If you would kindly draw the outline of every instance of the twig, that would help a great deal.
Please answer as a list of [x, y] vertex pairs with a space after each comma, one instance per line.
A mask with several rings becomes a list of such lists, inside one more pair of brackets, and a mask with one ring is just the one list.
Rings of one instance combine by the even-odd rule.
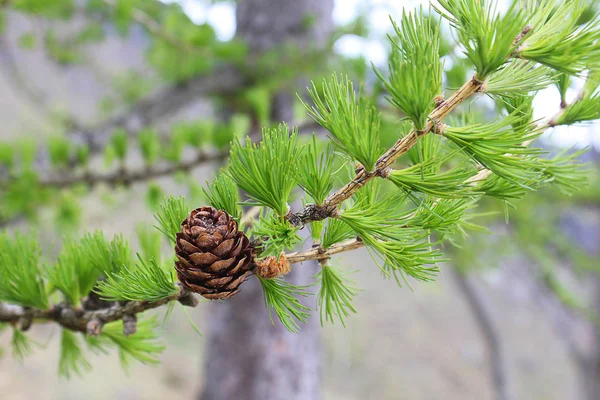
[[[540, 125], [537, 129], [541, 131], [544, 131], [557, 125], [557, 122], [564, 113], [566, 108], [568, 107], [568, 104], [561, 102], [561, 107], [559, 111], [553, 116], [547, 120], [544, 124]], [[488, 169], [482, 168], [478, 173], [467, 180], [467, 183], [476, 183], [486, 179], [492, 174], [492, 171]], [[532, 139], [527, 141], [523, 142], [522, 146], [528, 146], [536, 139]]]
[[120, 320], [124, 321], [125, 334], [131, 334], [134, 327], [131, 322], [135, 315], [150, 309], [157, 308], [172, 301], [178, 301], [186, 306], [195, 307], [197, 301], [190, 292], [178, 285], [178, 291], [172, 295], [154, 302], [144, 301], [131, 301], [120, 303], [105, 309], [90, 311], [63, 305], [55, 305], [47, 310], [34, 309], [25, 307], [0, 303], [0, 322], [16, 324], [24, 320], [30, 320], [34, 322], [55, 322], [67, 329], [96, 335], [100, 333], [103, 325], [107, 323]]
[[[151, 33], [165, 40], [175, 47], [186, 52], [194, 54], [196, 56], [207, 56], [211, 55], [205, 49], [196, 47], [181, 40], [167, 31], [155, 20], [141, 9], [137, 8], [133, 8], [131, 12], [131, 18], [145, 28]], [[104, 4], [114, 9], [116, 6], [116, 0], [102, 0]]]
[[213, 153], [199, 153], [198, 156], [191, 160], [172, 164], [161, 167], [142, 169], [144, 170], [129, 171], [125, 169], [121, 169], [109, 174], [85, 174], [74, 176], [65, 176], [43, 179], [39, 183], [45, 187], [61, 188], [70, 187], [79, 184], [85, 184], [89, 186], [94, 186], [98, 184], [106, 184], [111, 186], [115, 186], [121, 184], [129, 184], [169, 175], [173, 174], [180, 171], [187, 171], [207, 163], [225, 159], [228, 154], [227, 150]]
[[335, 244], [324, 251], [318, 247], [313, 249], [301, 252], [295, 252], [286, 254], [287, 261], [291, 264], [312, 260], [321, 260], [326, 259], [336, 254], [347, 251], [353, 250], [364, 247], [364, 243], [358, 238], [352, 239], [345, 242]]
[[257, 206], [253, 206], [255, 207], [250, 208], [242, 217], [240, 221], [240, 225], [244, 225], [244, 226], [250, 223], [259, 215], [262, 208], [263, 207]]
[[417, 142], [419, 138], [426, 134], [436, 130], [441, 121], [445, 117], [466, 99], [479, 91], [484, 83], [473, 77], [448, 99], [439, 103], [438, 107], [430, 114], [426, 127], [420, 131], [413, 130], [407, 135], [400, 139], [384, 154], [378, 159], [374, 170], [369, 172], [362, 168], [357, 172], [355, 178], [326, 199], [323, 204], [318, 206], [310, 205], [298, 212], [289, 214], [287, 218], [293, 225], [303, 225], [308, 222], [320, 220], [330, 217], [334, 214], [341, 203], [350, 197], [371, 180], [381, 175], [401, 156], [410, 150]]
[[491, 380], [493, 384], [495, 397], [496, 400], [508, 400], [510, 397], [507, 382], [507, 371], [502, 349], [501, 340], [491, 317], [477, 291], [466, 276], [455, 268], [451, 267], [450, 272], [455, 283], [458, 287], [460, 293], [464, 299], [483, 338], [486, 346], [489, 360]]

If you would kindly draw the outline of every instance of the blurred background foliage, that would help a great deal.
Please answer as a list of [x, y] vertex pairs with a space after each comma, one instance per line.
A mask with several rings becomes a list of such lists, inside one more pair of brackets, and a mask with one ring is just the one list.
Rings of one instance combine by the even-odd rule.
[[[0, 223], [10, 231], [24, 230], [40, 237], [50, 256], [56, 256], [61, 234], [77, 236], [100, 228], [109, 234], [124, 232], [144, 254], [157, 252], [158, 242], [147, 233], [151, 217], [165, 194], [185, 195], [194, 206], [208, 203], [206, 185], [227, 157], [231, 140], [257, 136], [260, 127], [278, 124], [272, 118], [273, 101], [282, 90], [303, 93], [290, 104], [294, 120], [287, 122], [299, 128], [302, 143], [312, 140], [306, 133], [319, 132], [302, 108], [307, 81], [297, 82], [298, 75], [317, 82], [335, 72], [348, 74], [383, 111], [379, 140], [383, 150], [411, 127], [384, 99], [384, 89], [370, 65], [384, 65], [391, 50], [384, 38], [382, 14], [398, 12], [392, 2], [367, 1], [336, 4], [337, 25], [323, 48], [299, 51], [298, 45], [281, 45], [259, 54], [219, 25], [235, 26], [232, 16], [234, 2], [194, 0], [195, 4], [141, 0], [8, 0], [0, 1], [0, 120]], [[567, 195], [551, 187], [524, 197], [489, 199], [479, 205], [477, 222], [495, 234], [474, 233], [444, 249], [453, 261], [441, 267], [449, 273], [437, 283], [418, 284], [414, 293], [377, 281], [375, 268], [348, 276], [366, 293], [358, 292], [357, 315], [349, 319], [347, 331], [340, 327], [326, 329], [325, 398], [396, 399], [401, 391], [409, 398], [493, 398], [494, 386], [488, 382], [487, 369], [520, 398], [577, 398], [595, 399], [600, 390], [589, 389], [600, 374], [599, 314], [600, 310], [600, 214], [597, 125], [590, 124], [582, 128], [557, 128], [538, 139], [539, 145], [552, 154], [589, 147], [578, 155], [590, 173], [590, 185]], [[197, 389], [203, 342], [183, 325], [165, 326], [168, 350], [161, 358], [165, 369], [148, 372], [161, 378], [146, 388], [147, 367], [137, 367], [129, 378], [116, 378], [110, 390], [116, 399], [123, 390], [134, 398], [152, 398], [176, 393], [191, 396]], [[20, 366], [6, 356], [0, 360], [4, 372], [0, 387], [11, 398], [30, 398], [18, 374], [33, 372], [52, 387], [43, 398], [92, 397], [98, 386], [92, 379], [55, 383], [53, 359], [35, 348], [46, 346], [49, 330], [41, 329], [34, 344], [18, 333], [2, 341], [20, 358], [34, 352], [35, 362]], [[440, 51], [446, 93], [461, 86], [474, 73], [467, 58], [449, 35], [442, 33]], [[533, 111], [543, 117], [554, 115], [562, 102], [571, 102], [583, 88], [583, 81], [559, 75], [554, 89], [537, 94]], [[472, 123], [485, 121], [507, 105], [492, 96], [462, 105]], [[77, 340], [65, 332], [61, 339], [65, 371], [88, 368], [72, 343]], [[373, 263], [366, 253], [344, 256], [344, 268]], [[92, 363], [102, 374], [114, 368], [112, 364], [94, 359]], [[191, 377], [181, 377], [177, 369], [184, 363], [190, 365]], [[592, 18], [596, 5], [591, 1], [587, 18]], [[336, 278], [324, 271], [321, 280]], [[158, 325], [156, 320], [148, 320], [146, 327]], [[229, 74], [233, 66], [242, 76]], [[416, 1], [400, 5], [411, 9]], [[315, 22], [306, 17], [306, 28]]]

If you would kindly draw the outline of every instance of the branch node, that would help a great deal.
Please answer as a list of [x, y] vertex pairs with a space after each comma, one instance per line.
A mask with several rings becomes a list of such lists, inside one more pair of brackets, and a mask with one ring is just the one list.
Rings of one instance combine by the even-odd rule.
[[123, 332], [124, 336], [129, 336], [137, 332], [137, 316], [134, 314], [124, 314], [122, 318], [123, 322]]
[[437, 96], [434, 99], [435, 104], [435, 108], [439, 108], [445, 101], [444, 96], [441, 94]]
[[197, 298], [193, 295], [193, 293], [182, 287], [178, 281], [177, 283], [180, 287], [180, 294], [178, 300], [178, 302], [184, 306], [191, 307], [196, 307], [199, 303]]
[[28, 330], [31, 326], [33, 322], [33, 317], [31, 313], [30, 313], [28, 309], [23, 316], [18, 320], [18, 326], [20, 330], [24, 332]]
[[362, 171], [366, 169], [364, 167], [360, 162], [356, 162], [355, 165], [355, 173], [358, 174]]
[[513, 44], [515, 46], [519, 45], [528, 35], [532, 32], [533, 28], [531, 25], [526, 25], [520, 33], [516, 36], [514, 41]]
[[99, 336], [102, 331], [104, 323], [99, 319], [98, 318], [94, 318], [87, 322], [86, 327], [86, 331], [89, 336], [95, 337]]
[[393, 169], [392, 168], [388, 166], [378, 171], [378, 175], [382, 178], [387, 180], [393, 171]]

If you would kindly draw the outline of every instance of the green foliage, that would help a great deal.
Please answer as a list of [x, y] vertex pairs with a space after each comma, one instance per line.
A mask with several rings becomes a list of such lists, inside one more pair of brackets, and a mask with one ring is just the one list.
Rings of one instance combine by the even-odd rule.
[[105, 347], [109, 344], [113, 344], [117, 346], [119, 350], [119, 357], [124, 368], [128, 368], [131, 358], [145, 364], [158, 364], [157, 355], [161, 353], [164, 349], [164, 345], [159, 342], [156, 331], [159, 325], [156, 318], [150, 318], [137, 321], [137, 330], [134, 335], [126, 336], [123, 333], [123, 325], [122, 321], [116, 321], [105, 325], [99, 338], [100, 340], [99, 347]]
[[107, 275], [105, 280], [98, 283], [96, 291], [104, 300], [113, 301], [133, 300], [134, 301], [149, 301], [154, 302], [168, 297], [176, 293], [178, 289], [173, 282], [173, 277], [158, 265], [154, 259], [146, 262], [138, 255], [139, 262], [133, 267], [124, 266], [119, 272]]
[[75, 150], [75, 154], [76, 160], [78, 165], [85, 167], [86, 167], [89, 161], [90, 154], [90, 150], [89, 146], [85, 145], [78, 145]]
[[[213, 53], [213, 47], [217, 45], [214, 29], [208, 24], [194, 24], [180, 7], [168, 7], [164, 13], [161, 23], [164, 35], [153, 37], [153, 41], [148, 51], [148, 60], [156, 69], [165, 80], [170, 81], [181, 82], [203, 73], [209, 72], [218, 60]], [[243, 47], [230, 46], [229, 48], [222, 47], [224, 55], [238, 56], [237, 52], [245, 52]], [[176, 38], [179, 45], [174, 45], [174, 41], [167, 39], [167, 35], [171, 38]]]
[[127, 132], [123, 129], [119, 128], [114, 131], [111, 137], [111, 145], [116, 156], [119, 160], [124, 161], [127, 155], [128, 147], [128, 142], [129, 138]]
[[136, 233], [140, 247], [140, 253], [144, 262], [149, 262], [152, 260], [156, 260], [159, 264], [161, 260], [161, 236], [159, 231], [150, 227], [150, 226], [142, 223], [136, 224]]
[[173, 130], [174, 135], [184, 138], [186, 144], [195, 148], [199, 148], [206, 143], [206, 142], [214, 128], [212, 122], [208, 121], [183, 121], [185, 122], [180, 122], [174, 125]]
[[97, 283], [98, 278], [104, 275], [117, 273], [127, 266], [132, 264], [130, 246], [122, 236], [117, 235], [111, 241], [107, 240], [101, 231], [85, 234], [79, 241], [68, 238], [64, 240], [63, 246], [56, 262], [53, 266], [46, 267], [45, 272], [49, 282], [64, 294], [70, 304], [75, 305], [79, 304], [80, 299], [88, 295]]
[[65, 239], [62, 248], [55, 265], [46, 267], [45, 274], [50, 284], [64, 295], [69, 303], [75, 306], [79, 305], [80, 299], [86, 296], [92, 289], [101, 273], [95, 268], [93, 262], [89, 259], [87, 250], [78, 242], [72, 239]]
[[148, 165], [152, 165], [158, 160], [161, 148], [160, 138], [154, 130], [148, 128], [140, 131], [138, 135], [141, 153], [145, 163]]
[[491, 74], [487, 82], [485, 92], [493, 96], [506, 96], [525, 95], [529, 93], [542, 90], [551, 85], [555, 79], [555, 75], [549, 68], [542, 66], [536, 66], [534, 63], [523, 60], [515, 60], [502, 66], [495, 72]]
[[33, 33], [29, 32], [30, 33], [25, 33], [23, 34], [19, 37], [18, 42], [19, 46], [23, 49], [32, 49], [35, 47], [36, 43], [36, 37]]
[[339, 218], [350, 227], [360, 237], [367, 247], [383, 260], [383, 265], [377, 263], [387, 276], [394, 276], [399, 284], [399, 277], [404, 278], [405, 274], [422, 281], [431, 281], [438, 271], [436, 263], [441, 255], [428, 240], [429, 233], [403, 226], [398, 217], [394, 215], [398, 202], [398, 197], [390, 197], [378, 200], [378, 207], [372, 207], [364, 200], [359, 202], [349, 209], [344, 210]]
[[299, 185], [304, 191], [310, 195], [317, 205], [321, 205], [333, 187], [334, 173], [334, 169], [333, 164], [334, 160], [333, 151], [329, 143], [324, 152], [320, 153], [318, 148], [316, 136], [313, 133], [312, 141], [307, 147], [303, 156], [298, 163], [297, 180]]
[[519, 8], [519, 2], [513, 2], [505, 13], [500, 13], [497, 9], [497, 2], [493, 0], [484, 2], [477, 0], [438, 0], [440, 7], [435, 9], [448, 20], [457, 32], [458, 39], [465, 49], [465, 54], [474, 65], [479, 79], [483, 80], [503, 65], [515, 51], [519, 43], [515, 43], [515, 39], [523, 30], [527, 23], [523, 13]]
[[250, 105], [257, 121], [261, 126], [265, 126], [269, 124], [270, 117], [271, 111], [271, 95], [269, 91], [266, 87], [254, 87], [246, 91], [244, 96], [246, 100]]
[[235, 182], [225, 173], [221, 172], [211, 183], [207, 183], [207, 189], [201, 189], [213, 207], [217, 209], [226, 211], [230, 215], [239, 222], [242, 215], [241, 207], [239, 206], [240, 200], [238, 188]]
[[327, 224], [324, 230], [321, 245], [325, 249], [331, 247], [332, 245], [343, 241], [355, 237], [356, 235], [350, 227], [339, 219], [333, 218], [335, 219], [328, 219]]
[[302, 240], [297, 233], [299, 228], [291, 225], [288, 221], [271, 214], [265, 217], [261, 217], [255, 224], [253, 230], [253, 234], [261, 238], [262, 249], [261, 256], [278, 256], [285, 249], [292, 249]]
[[324, 321], [334, 322], [336, 316], [345, 328], [345, 318], [351, 314], [357, 312], [352, 303], [353, 299], [359, 290], [350, 285], [354, 282], [349, 282], [341, 271], [330, 266], [323, 266], [315, 278], [321, 285], [317, 300], [317, 306], [320, 310], [320, 315], [321, 325], [324, 325]]
[[145, 202], [148, 208], [153, 211], [156, 211], [158, 207], [161, 203], [165, 196], [162, 188], [157, 182], [152, 182], [148, 185], [146, 193]]
[[80, 50], [75, 43], [59, 38], [54, 30], [50, 29], [45, 32], [44, 43], [47, 55], [56, 62], [61, 65], [67, 65], [80, 63], [82, 60], [82, 55]]
[[352, 81], [347, 77], [333, 75], [329, 81], [323, 79], [322, 84], [319, 88], [313, 82], [312, 89], [308, 89], [315, 106], [310, 106], [302, 101], [310, 116], [318, 123], [329, 131], [341, 151], [358, 161], [369, 171], [373, 170], [376, 162], [381, 153], [379, 138], [380, 116], [375, 107], [360, 92], [356, 94]]
[[501, 120], [494, 121], [488, 124], [477, 124], [459, 127], [449, 127], [444, 132], [444, 136], [453, 142], [475, 160], [488, 169], [512, 183], [527, 186], [527, 182], [534, 182], [540, 179], [539, 165], [537, 156], [542, 151], [526, 146], [525, 143], [531, 141], [540, 135], [541, 131], [531, 125], [522, 127], [517, 124], [521, 119], [521, 112], [518, 110]]
[[13, 357], [19, 361], [23, 361], [24, 358], [30, 355], [33, 351], [34, 344], [21, 330], [16, 327], [13, 327], [13, 333], [11, 343], [12, 349], [12, 353]]
[[263, 130], [262, 140], [258, 145], [253, 144], [248, 137], [244, 146], [239, 140], [233, 140], [230, 155], [230, 162], [227, 174], [259, 205], [270, 207], [283, 217], [288, 211], [287, 200], [294, 186], [294, 180], [289, 178], [296, 176], [297, 166], [297, 161], [301, 151], [296, 145], [297, 137], [297, 130], [295, 129], [290, 133], [287, 124], [280, 124], [277, 128]]
[[588, 122], [600, 119], [600, 92], [596, 92], [588, 96], [580, 98], [576, 101], [568, 106], [556, 121], [555, 120], [556, 125], [570, 125], [581, 122]]
[[101, 273], [114, 273], [119, 271], [125, 266], [132, 264], [132, 251], [126, 239], [121, 235], [117, 235], [109, 242], [101, 231], [97, 231], [92, 234], [88, 233], [81, 240], [81, 247], [87, 252], [95, 269]]
[[431, 158], [426, 161], [406, 168], [392, 171], [389, 180], [393, 182], [399, 188], [409, 193], [414, 191], [440, 198], [457, 198], [467, 196], [472, 196], [474, 193], [472, 185], [467, 180], [474, 174], [472, 169], [466, 168], [455, 168], [442, 171], [442, 165], [446, 159]]
[[166, 198], [158, 208], [157, 212], [153, 215], [158, 224], [156, 228], [165, 235], [165, 236], [170, 242], [175, 243], [176, 235], [181, 230], [181, 224], [187, 217], [190, 211], [189, 206], [185, 197], [175, 197], [171, 196]]
[[293, 285], [278, 278], [274, 279], [265, 279], [258, 277], [263, 290], [265, 306], [267, 307], [272, 323], [273, 321], [271, 311], [275, 312], [281, 322], [288, 331], [296, 333], [300, 330], [298, 322], [306, 323], [310, 315], [310, 308], [304, 305], [298, 300], [298, 296], [303, 297], [307, 297], [310, 293], [306, 291], [306, 287], [297, 286]]
[[3, 301], [15, 304], [42, 309], [47, 309], [49, 305], [39, 265], [40, 259], [40, 248], [39, 243], [30, 236], [17, 233], [12, 237], [6, 232], [0, 232], [0, 301]]
[[431, 197], [427, 197], [419, 206], [416, 210], [410, 210], [404, 217], [407, 226], [436, 232], [441, 240], [459, 234], [466, 235], [465, 228], [472, 230], [475, 226], [467, 224], [466, 211], [473, 206], [473, 201], [466, 198], [452, 198], [438, 199]]
[[113, 87], [124, 103], [131, 106], [143, 98], [151, 89], [151, 85], [147, 79], [138, 71], [128, 71], [113, 78], [114, 82]]
[[69, 162], [70, 148], [71, 146], [69, 141], [65, 138], [61, 136], [53, 136], [48, 141], [48, 149], [51, 163], [56, 167], [67, 167]]
[[541, 159], [543, 167], [543, 183], [553, 183], [560, 192], [566, 195], [573, 195], [589, 184], [590, 169], [583, 168], [579, 159], [587, 150], [577, 151], [564, 152], [551, 159]]
[[26, 13], [53, 18], [65, 19], [71, 17], [75, 10], [75, 5], [73, 0], [54, 0], [50, 2], [43, 0], [13, 0], [10, 5], [17, 10]]
[[390, 37], [393, 47], [389, 63], [390, 78], [387, 82], [382, 75], [378, 74], [390, 96], [390, 102], [398, 108], [412, 120], [417, 130], [424, 129], [429, 115], [435, 106], [435, 97], [441, 94], [442, 88], [442, 65], [440, 58], [439, 20], [435, 20], [424, 15], [421, 8], [418, 13], [408, 13], [404, 12], [400, 24], [392, 23], [397, 37]]
[[62, 377], [69, 378], [74, 374], [80, 376], [84, 374], [84, 372], [90, 371], [92, 367], [83, 354], [82, 349], [76, 334], [66, 329], [62, 329], [60, 354], [59, 369], [59, 375]]
[[15, 152], [12, 144], [2, 142], [1, 144], [0, 142], [0, 166], [11, 167], [13, 164], [15, 157]]
[[527, 0], [527, 7], [533, 15], [529, 21], [533, 32], [528, 36], [518, 54], [520, 57], [541, 63], [559, 71], [574, 75], [579, 74], [589, 67], [597, 65], [600, 60], [600, 47], [596, 44], [600, 38], [600, 26], [596, 17], [582, 26], [578, 25], [580, 18], [588, 6], [587, 1], [579, 0], [573, 0], [557, 2], [556, 0]]
[[82, 211], [77, 198], [72, 192], [65, 191], [60, 197], [59, 202], [58, 200], [55, 215], [55, 223], [59, 231], [64, 232], [74, 231], [80, 224]]

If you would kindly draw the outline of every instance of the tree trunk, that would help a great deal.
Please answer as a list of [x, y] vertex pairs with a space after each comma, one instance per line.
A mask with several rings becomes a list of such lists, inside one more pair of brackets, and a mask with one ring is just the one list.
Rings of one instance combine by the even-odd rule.
[[[208, 312], [204, 389], [200, 398], [204, 400], [315, 400], [320, 398], [321, 357], [318, 321], [314, 318], [297, 334], [288, 333], [277, 319], [272, 325], [265, 307], [259, 282], [255, 279], [251, 279], [243, 285], [240, 293], [230, 300], [212, 303]], [[324, 44], [332, 27], [331, 13], [333, 6], [333, 0], [239, 0], [237, 7], [237, 32], [249, 45], [252, 51], [263, 52], [280, 43], [291, 41], [303, 48], [310, 44]], [[294, 284], [307, 285], [317, 271], [318, 263], [305, 263], [295, 266], [286, 279]], [[291, 93], [282, 93], [275, 96], [272, 116], [274, 121], [291, 120]], [[314, 306], [314, 297], [306, 304]]]
[[[600, 399], [600, 326], [596, 323], [587, 321], [591, 332], [591, 344], [587, 345], [585, 351], [579, 351], [575, 354], [577, 370], [581, 388], [581, 395], [583, 400], [596, 400]], [[600, 313], [600, 277], [595, 275], [587, 278], [593, 282], [593, 301], [591, 309], [596, 313]]]

